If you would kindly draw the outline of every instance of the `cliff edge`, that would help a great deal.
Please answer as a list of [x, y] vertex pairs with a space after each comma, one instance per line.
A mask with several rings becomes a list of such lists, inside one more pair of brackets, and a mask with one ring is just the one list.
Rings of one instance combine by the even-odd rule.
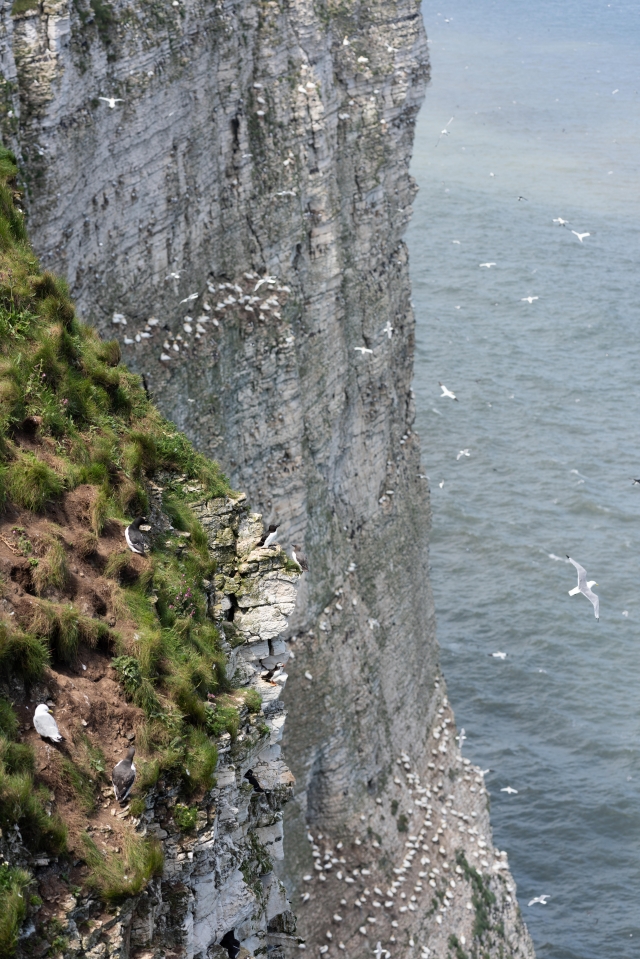
[[116, 333], [130, 368], [141, 373], [163, 412], [207, 455], [213, 455], [269, 522], [279, 522], [281, 543], [303, 542], [311, 567], [300, 590], [290, 633], [296, 655], [285, 700], [291, 712], [285, 748], [299, 787], [287, 823], [288, 851], [283, 877], [300, 906], [300, 928], [314, 951], [370, 955], [379, 941], [401, 955], [478, 951], [491, 955], [533, 955], [504, 859], [492, 848], [482, 775], [461, 761], [439, 666], [428, 574], [429, 493], [420, 462], [411, 389], [414, 337], [406, 248], [402, 240], [416, 187], [408, 173], [414, 125], [428, 77], [427, 44], [420, 13], [414, 2], [235, 2], [29, 3], [3, 4], [0, 62], [6, 79], [3, 130], [25, 163], [32, 240], [45, 263], [65, 275], [83, 317], [102, 332]]

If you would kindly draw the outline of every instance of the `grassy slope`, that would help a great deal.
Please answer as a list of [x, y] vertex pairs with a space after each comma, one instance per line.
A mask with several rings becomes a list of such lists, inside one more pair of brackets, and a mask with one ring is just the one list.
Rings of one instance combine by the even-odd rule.
[[[125, 696], [143, 710], [146, 719], [135, 742], [143, 758], [131, 812], [143, 810], [143, 793], [161, 774], [181, 780], [185, 797], [211, 786], [217, 758], [214, 739], [225, 729], [235, 735], [239, 715], [224, 670], [225, 658], [215, 626], [208, 618], [204, 584], [214, 571], [205, 536], [184, 498], [184, 478], [193, 479], [209, 496], [225, 496], [230, 488], [216, 465], [196, 453], [185, 437], [159, 415], [136, 377], [120, 366], [119, 344], [101, 342], [95, 332], [77, 321], [64, 282], [41, 270], [27, 238], [12, 155], [0, 149], [0, 507], [22, 518], [13, 547], [31, 563], [36, 613], [25, 623], [18, 617], [0, 619], [0, 674], [29, 685], [41, 679], [47, 669], [72, 664], [82, 646], [101, 649], [117, 670]], [[148, 508], [145, 478], [161, 467], [177, 478], [164, 500], [164, 509], [176, 528], [190, 531], [189, 539], [156, 542], [152, 554], [126, 578], [121, 575], [132, 554], [112, 553], [98, 574], [112, 580], [121, 617], [135, 626], [135, 645], [99, 620], [80, 614], [64, 595], [69, 572], [63, 530], [52, 523], [34, 552], [23, 516], [44, 514], [83, 484], [93, 489], [86, 531], [74, 546], [84, 557], [98, 556], [105, 524], [130, 519]], [[29, 848], [63, 855], [68, 843], [66, 826], [51, 808], [51, 792], [36, 779], [33, 748], [22, 743], [14, 709], [8, 700], [0, 698], [0, 826], [5, 830], [17, 822]], [[157, 850], [132, 836], [124, 855], [106, 859], [87, 835], [83, 841], [88, 880], [108, 899], [136, 891], [161, 866]], [[65, 778], [89, 816], [109, 776], [99, 747], [87, 737], [73, 743], [63, 762]], [[0, 875], [0, 954], [11, 953], [22, 917], [29, 876], [22, 870], [4, 868]]]

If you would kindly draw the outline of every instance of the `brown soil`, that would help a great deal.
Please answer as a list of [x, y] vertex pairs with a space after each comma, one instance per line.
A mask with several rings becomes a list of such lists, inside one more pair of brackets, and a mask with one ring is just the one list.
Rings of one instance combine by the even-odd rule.
[[[23, 693], [11, 686], [12, 699], [21, 725], [20, 740], [34, 747], [36, 758], [36, 782], [47, 786], [55, 796], [54, 807], [69, 828], [69, 850], [82, 854], [79, 835], [90, 825], [94, 839], [103, 851], [120, 849], [123, 834], [131, 828], [115, 800], [111, 785], [111, 769], [125, 754], [144, 718], [142, 710], [126, 702], [110, 662], [112, 650], [89, 649], [81, 644], [76, 662], [71, 666], [55, 665], [46, 671], [44, 679]], [[67, 494], [40, 515], [9, 506], [0, 519], [0, 621], [28, 630], [37, 599], [32, 580], [32, 559], [47, 536], [55, 535], [63, 543], [70, 572], [68, 584], [63, 591], [48, 591], [45, 597], [51, 603], [71, 603], [79, 614], [100, 620], [119, 633], [123, 649], [133, 648], [135, 625], [117, 602], [118, 584], [102, 575], [109, 556], [127, 549], [124, 537], [124, 524], [110, 520], [99, 540], [96, 552], [87, 558], [82, 558], [75, 545], [90, 529], [90, 509], [98, 489], [84, 485]], [[101, 783], [96, 811], [85, 812], [63, 770], [63, 756], [79, 762], [84, 755], [83, 736], [102, 750], [106, 761], [104, 774], [95, 774]], [[40, 739], [33, 726], [33, 712], [39, 702], [48, 702], [65, 741], [55, 746]], [[131, 553], [126, 575], [132, 582], [147, 566], [147, 558]], [[83, 870], [73, 869], [69, 879], [81, 886]]]

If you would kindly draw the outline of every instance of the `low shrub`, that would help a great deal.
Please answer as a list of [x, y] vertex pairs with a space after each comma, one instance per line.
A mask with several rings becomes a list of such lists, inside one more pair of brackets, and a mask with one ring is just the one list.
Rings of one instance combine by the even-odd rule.
[[250, 713], [259, 713], [262, 706], [262, 699], [259, 693], [255, 689], [250, 689], [245, 692], [244, 696], [245, 704]]
[[182, 804], [177, 804], [174, 808], [173, 817], [179, 829], [183, 832], [189, 832], [196, 828], [198, 811], [197, 807], [188, 807]]
[[229, 732], [233, 741], [237, 736], [239, 725], [239, 713], [236, 706], [221, 703], [217, 703], [208, 707], [207, 714], [206, 727], [211, 736], [218, 737], [224, 732]]

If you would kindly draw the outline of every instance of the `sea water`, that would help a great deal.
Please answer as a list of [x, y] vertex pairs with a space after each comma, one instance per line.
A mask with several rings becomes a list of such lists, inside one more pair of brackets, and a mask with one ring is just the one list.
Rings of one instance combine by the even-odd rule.
[[[432, 500], [431, 570], [444, 672], [459, 726], [466, 728], [465, 754], [485, 769], [496, 845], [506, 850], [539, 959], [629, 959], [640, 956], [640, 485], [631, 485], [640, 472], [640, 5], [631, 2], [478, 0], [430, 0], [421, 6], [430, 41], [432, 80], [418, 124], [412, 172], [420, 188], [408, 237], [417, 328], [415, 387], [424, 464]], [[583, 564], [600, 597], [600, 622], [586, 597], [567, 595], [578, 579], [565, 554]], [[439, 380], [456, 393], [457, 401], [440, 397]], [[526, 903], [547, 893], [548, 905]], [[581, 242], [571, 231], [592, 234]]]

